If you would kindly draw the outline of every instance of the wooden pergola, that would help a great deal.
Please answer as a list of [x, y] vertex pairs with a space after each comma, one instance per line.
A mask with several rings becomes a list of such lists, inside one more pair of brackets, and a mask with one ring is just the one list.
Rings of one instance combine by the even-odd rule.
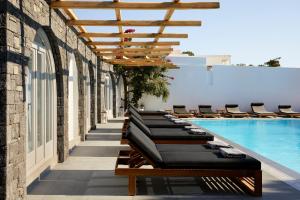
[[[157, 66], [172, 68], [176, 68], [176, 65], [164, 58], [172, 52], [172, 46], [180, 45], [180, 42], [176, 41], [159, 41], [160, 38], [188, 38], [188, 34], [164, 33], [165, 27], [186, 26], [201, 26], [201, 21], [171, 21], [171, 18], [175, 10], [209, 9], [216, 9], [220, 7], [219, 2], [182, 2], [179, 0], [174, 0], [170, 2], [120, 2], [120, 0], [104, 1], [91, 1], [85, 0], [81, 1], [73, 0], [69, 0], [63, 1], [61, 0], [51, 1], [51, 8], [62, 9], [69, 17], [67, 24], [76, 28], [79, 32], [79, 36], [85, 39], [87, 45], [91, 46], [92, 50], [106, 62], [113, 64], [119, 64], [128, 67]], [[150, 21], [140, 20], [122, 20], [121, 10], [167, 10], [163, 20]], [[116, 20], [81, 20], [77, 18], [72, 9], [110, 9], [115, 12]], [[159, 27], [158, 33], [124, 33], [123, 26], [132, 27], [140, 26], [151, 27]], [[118, 33], [110, 33], [88, 32], [86, 31], [85, 26], [114, 26], [118, 27]], [[94, 41], [94, 38], [118, 38], [118, 41]], [[153, 38], [153, 41], [143, 41], [141, 42], [131, 41], [132, 38]], [[102, 48], [106, 46], [115, 46], [115, 48]]]

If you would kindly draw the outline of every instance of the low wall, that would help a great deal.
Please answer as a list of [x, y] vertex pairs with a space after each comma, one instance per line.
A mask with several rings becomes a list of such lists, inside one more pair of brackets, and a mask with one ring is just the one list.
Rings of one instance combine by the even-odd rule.
[[179, 65], [180, 69], [169, 70], [168, 75], [172, 76], [176, 79], [170, 81], [170, 96], [166, 103], [160, 99], [150, 96], [144, 96], [140, 103], [144, 103], [146, 109], [171, 109], [173, 104], [183, 104], [187, 106], [187, 109], [196, 109], [198, 104], [211, 104], [214, 109], [223, 109], [225, 104], [239, 104], [242, 111], [251, 111], [250, 102], [264, 102], [267, 109], [271, 111], [277, 111], [278, 104], [289, 104], [293, 106], [295, 110], [300, 111], [300, 94], [299, 90], [300, 80], [300, 68], [286, 68], [282, 67], [278, 68], [262, 67], [217, 66], [213, 66], [210, 71], [206, 68], [205, 59], [198, 58], [185, 58], [175, 57], [170, 59]]

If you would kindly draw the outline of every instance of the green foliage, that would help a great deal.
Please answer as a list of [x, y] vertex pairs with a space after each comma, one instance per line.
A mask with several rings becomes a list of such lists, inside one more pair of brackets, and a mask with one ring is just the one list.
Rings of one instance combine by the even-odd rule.
[[266, 66], [271, 67], [280, 67], [281, 65], [280, 66], [280, 61], [281, 57], [277, 57], [279, 58], [272, 59], [264, 63]]
[[127, 92], [127, 98], [132, 97], [127, 102], [135, 105], [136, 106], [138, 105], [138, 101], [142, 98], [143, 94], [154, 95], [152, 96], [161, 97], [165, 102], [169, 95], [168, 85], [169, 85], [168, 81], [168, 77], [164, 75], [166, 69], [161, 67], [157, 67], [151, 66], [148, 67], [127, 69], [119, 65], [114, 65], [114, 69], [117, 76], [123, 76], [126, 80], [125, 82], [130, 90], [124, 92]]
[[187, 54], [189, 56], [194, 56], [195, 54], [191, 51], [183, 51], [182, 54]]

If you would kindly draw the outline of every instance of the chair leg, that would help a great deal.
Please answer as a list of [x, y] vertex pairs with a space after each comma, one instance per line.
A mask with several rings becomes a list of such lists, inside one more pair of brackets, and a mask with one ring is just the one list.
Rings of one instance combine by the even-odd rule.
[[131, 196], [135, 196], [136, 194], [136, 176], [129, 176], [128, 179], [128, 195]]
[[262, 196], [262, 171], [258, 170], [260, 171], [256, 171], [254, 177], [254, 195], [257, 196]]

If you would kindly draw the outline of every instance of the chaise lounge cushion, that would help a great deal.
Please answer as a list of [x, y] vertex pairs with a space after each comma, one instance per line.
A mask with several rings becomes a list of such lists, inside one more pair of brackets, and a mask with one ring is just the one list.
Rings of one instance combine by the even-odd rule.
[[181, 128], [148, 128], [144, 123], [139, 120], [134, 116], [131, 117], [131, 122], [136, 126], [145, 134], [152, 139], [157, 140], [161, 139], [170, 140], [177, 140], [175, 139], [181, 140], [179, 139], [186, 140], [196, 140], [194, 139], [211, 141], [215, 138], [214, 137], [212, 134], [207, 133], [204, 135], [194, 135], [190, 134], [185, 130], [184, 130]]
[[214, 139], [214, 136], [208, 133], [207, 133], [204, 135], [194, 135], [187, 132], [189, 131], [184, 130], [181, 128], [153, 128], [149, 129], [151, 130], [150, 138], [153, 139], [168, 139], [172, 140], [176, 139], [189, 140], [196, 140], [194, 139], [211, 141]]
[[159, 152], [194, 152], [214, 151], [205, 144], [204, 145], [198, 144], [156, 144], [156, 146]]
[[[221, 156], [221, 154], [214, 151], [201, 151], [200, 149], [196, 151], [195, 146], [191, 148], [195, 151], [169, 151], [162, 151], [163, 148], [155, 145], [151, 139], [141, 132], [139, 128], [132, 123], [131, 122], [127, 136], [127, 137], [131, 144], [145, 155], [146, 157], [152, 161], [155, 166], [162, 168], [171, 168], [194, 169], [244, 169], [260, 169], [260, 162], [249, 156], [245, 156], [247, 157], [242, 159], [236, 158], [225, 158]], [[157, 151], [159, 147], [161, 151]]]
[[131, 123], [128, 131], [126, 136], [130, 141], [130, 142], [139, 147], [139, 150], [152, 160], [152, 161], [158, 165], [162, 165], [163, 161], [161, 156], [159, 152], [156, 147], [155, 143], [144, 134], [132, 123]]
[[220, 153], [214, 152], [183, 152], [177, 151], [179, 152], [160, 152], [164, 164], [164, 168], [169, 168], [200, 169], [240, 169], [238, 170], [245, 169], [261, 169], [261, 165], [259, 161], [249, 156], [245, 156], [247, 157], [242, 159], [238, 158], [224, 158]]

